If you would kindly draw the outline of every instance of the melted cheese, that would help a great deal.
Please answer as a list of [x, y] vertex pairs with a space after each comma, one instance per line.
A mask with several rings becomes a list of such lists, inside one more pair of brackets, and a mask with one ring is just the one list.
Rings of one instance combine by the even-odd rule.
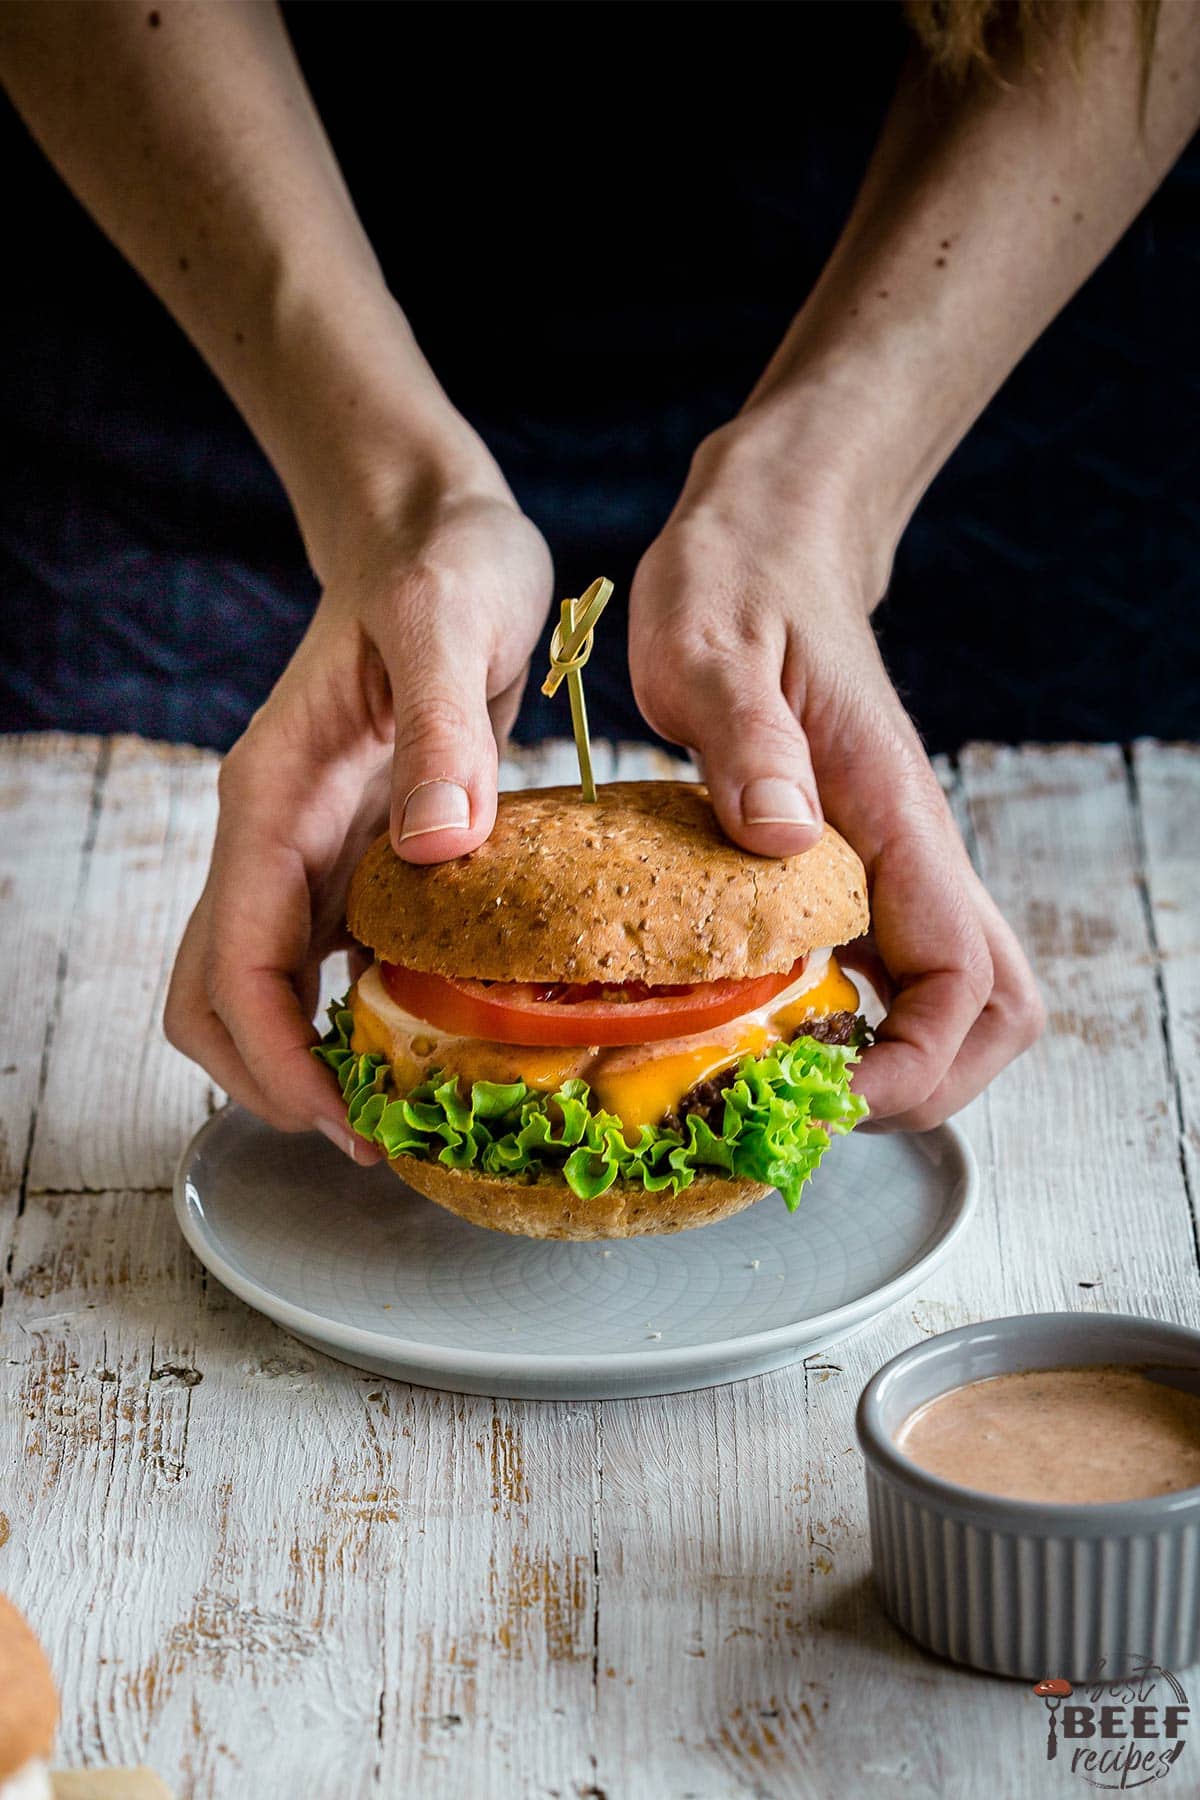
[[744, 1027], [736, 1040], [705, 1044], [700, 1047], [653, 1058], [634, 1068], [607, 1070], [601, 1059], [590, 1078], [601, 1107], [617, 1115], [633, 1135], [644, 1124], [657, 1124], [667, 1113], [675, 1111], [686, 1093], [698, 1083], [749, 1054], [757, 1055], [765, 1048], [769, 1033], [764, 1025], [754, 1023]]
[[859, 992], [853, 981], [845, 975], [835, 957], [830, 956], [824, 972], [818, 983], [803, 992], [803, 999], [792, 1005], [787, 994], [780, 997], [785, 1003], [781, 1008], [778, 1002], [772, 1002], [772, 1021], [779, 1034], [785, 1037], [797, 1035], [804, 1020], [846, 1011], [858, 1013], [860, 1005]]
[[478, 1080], [508, 1082], [523, 1079], [530, 1087], [550, 1093], [574, 1074], [590, 1082], [601, 1107], [617, 1115], [633, 1137], [643, 1124], [655, 1124], [677, 1108], [691, 1087], [750, 1055], [758, 1055], [773, 1041], [798, 1035], [805, 1020], [842, 1011], [858, 1011], [859, 995], [832, 955], [814, 956], [803, 977], [766, 1006], [715, 1031], [639, 1046], [565, 1048], [510, 1046], [468, 1038], [443, 1036], [399, 1007], [385, 991], [377, 967], [368, 971], [348, 996], [355, 1023], [350, 1045], [355, 1052], [388, 1055], [399, 1091], [411, 1089], [435, 1067], [454, 1068], [465, 1084]]
[[350, 1042], [352, 1051], [357, 1055], [382, 1054], [390, 1057], [393, 1053], [394, 1029], [367, 1000], [361, 990], [361, 984], [354, 984], [347, 998], [355, 1022]]

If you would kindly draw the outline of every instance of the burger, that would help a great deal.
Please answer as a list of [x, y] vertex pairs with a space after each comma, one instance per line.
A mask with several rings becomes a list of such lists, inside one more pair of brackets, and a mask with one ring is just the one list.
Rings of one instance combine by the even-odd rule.
[[865, 872], [857, 855], [830, 826], [808, 852], [776, 860], [747, 853], [723, 836], [703, 785], [665, 781], [610, 783], [589, 803], [573, 788], [502, 793], [493, 834], [474, 852], [443, 864], [415, 866], [397, 857], [385, 835], [372, 844], [351, 878], [346, 909], [349, 931], [376, 959], [330, 1013], [330, 1030], [315, 1052], [337, 1073], [353, 1129], [380, 1147], [409, 1187], [478, 1226], [541, 1238], [598, 1239], [677, 1231], [726, 1218], [776, 1189], [792, 1209], [834, 1135], [850, 1130], [867, 1108], [850, 1087], [851, 1068], [869, 1035], [856, 987], [837, 961], [836, 948], [861, 935], [868, 925]]
[[51, 1790], [47, 1767], [58, 1717], [58, 1701], [52, 1674], [41, 1647], [26, 1621], [5, 1597], [0, 1594], [0, 1800], [50, 1800]]

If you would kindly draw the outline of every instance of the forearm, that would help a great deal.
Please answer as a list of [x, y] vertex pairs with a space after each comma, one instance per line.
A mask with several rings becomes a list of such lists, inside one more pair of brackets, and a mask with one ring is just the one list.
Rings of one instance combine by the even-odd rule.
[[297, 68], [276, 7], [256, 0], [165, 0], [154, 12], [137, 0], [9, 0], [0, 12], [0, 75], [35, 136], [74, 191], [171, 310], [228, 390], [280, 473], [296, 508], [317, 571], [331, 556], [344, 503], [387, 509], [404, 483], [500, 481], [482, 447], [443, 394], [381, 277]]
[[847, 528], [861, 537], [870, 566], [864, 578], [867, 604], [879, 598], [897, 539], [926, 485], [1026, 349], [1115, 243], [1180, 152], [1200, 116], [1200, 7], [1187, 0], [1163, 8], [1142, 129], [1138, 117], [1139, 78], [1132, 6], [1119, 0], [1103, 7], [1077, 74], [1064, 51], [1050, 59], [1041, 76], [1010, 74], [1008, 86], [983, 81], [954, 98], [912, 67], [902, 83], [851, 218], [818, 284], [734, 425], [702, 449], [684, 505], [691, 505], [749, 464], [783, 510], [844, 509]]

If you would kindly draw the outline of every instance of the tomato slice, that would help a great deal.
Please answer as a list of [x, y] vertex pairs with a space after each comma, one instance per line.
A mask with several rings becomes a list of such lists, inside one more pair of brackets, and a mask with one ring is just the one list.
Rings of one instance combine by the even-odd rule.
[[444, 1033], [515, 1045], [600, 1046], [637, 1044], [690, 1035], [725, 1024], [764, 1005], [800, 977], [807, 959], [802, 956], [788, 971], [748, 980], [728, 980], [685, 986], [648, 987], [644, 984], [586, 984], [490, 982], [444, 977], [385, 963], [379, 964], [384, 987], [398, 1006]]

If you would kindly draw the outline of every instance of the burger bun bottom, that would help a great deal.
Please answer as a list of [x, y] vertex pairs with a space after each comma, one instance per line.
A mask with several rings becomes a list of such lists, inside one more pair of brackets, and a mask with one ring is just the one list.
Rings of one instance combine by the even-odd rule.
[[405, 1156], [393, 1159], [389, 1165], [408, 1187], [473, 1224], [498, 1232], [541, 1239], [600, 1240], [670, 1233], [707, 1225], [738, 1213], [772, 1191], [768, 1186], [746, 1179], [700, 1174], [678, 1194], [648, 1192], [639, 1185], [618, 1180], [603, 1194], [588, 1200], [580, 1199], [558, 1175], [543, 1174], [533, 1181], [450, 1169], [443, 1164]]

